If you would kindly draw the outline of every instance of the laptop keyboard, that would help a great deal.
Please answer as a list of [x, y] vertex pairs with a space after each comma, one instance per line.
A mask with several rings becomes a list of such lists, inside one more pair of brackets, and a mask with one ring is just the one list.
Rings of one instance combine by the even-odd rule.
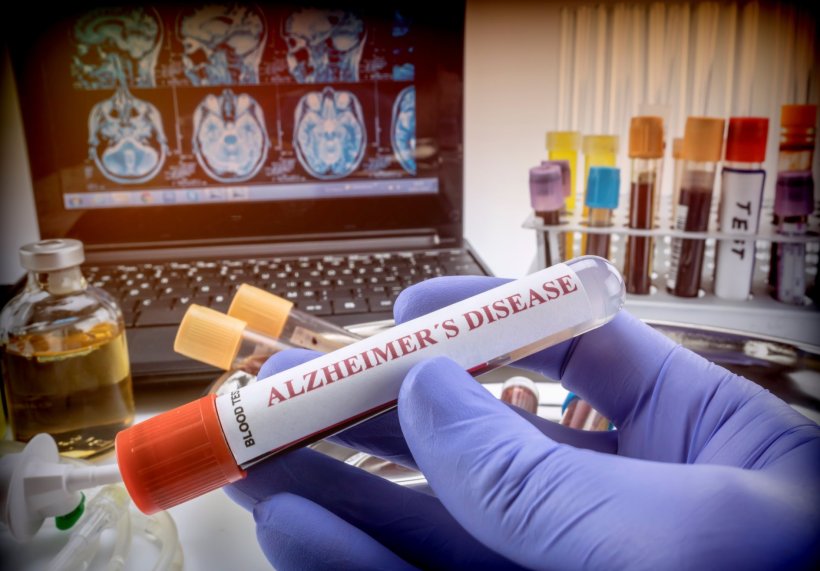
[[243, 283], [251, 284], [292, 301], [298, 309], [321, 317], [362, 315], [362, 322], [368, 321], [367, 314], [391, 313], [395, 299], [404, 288], [429, 278], [445, 275], [482, 275], [486, 274], [468, 252], [461, 249], [339, 255], [259, 258], [236, 260], [193, 260], [182, 262], [151, 263], [109, 266], [88, 266], [83, 269], [90, 284], [102, 288], [119, 300], [127, 327], [143, 327], [178, 324], [190, 304], [204, 305], [225, 312], [237, 287]]

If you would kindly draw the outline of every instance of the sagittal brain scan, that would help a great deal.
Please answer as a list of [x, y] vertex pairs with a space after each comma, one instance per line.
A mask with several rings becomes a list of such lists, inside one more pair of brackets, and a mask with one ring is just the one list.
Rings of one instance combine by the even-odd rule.
[[157, 175], [165, 161], [168, 147], [159, 112], [153, 104], [136, 98], [129, 91], [125, 85], [119, 87], [112, 97], [94, 105], [89, 116], [89, 153], [102, 174], [111, 181], [124, 184], [135, 184], [147, 181]]
[[302, 97], [296, 107], [294, 127], [294, 144], [299, 162], [312, 176], [322, 179], [332, 179], [344, 177], [350, 174], [358, 167], [365, 153], [366, 133], [361, 106], [355, 95], [348, 91], [335, 90], [327, 86], [322, 92], [310, 92]]
[[185, 74], [194, 86], [238, 84], [259, 84], [259, 68], [267, 35], [266, 21], [259, 9], [252, 5], [206, 5], [182, 16], [178, 24], [178, 33], [183, 45], [183, 62]]
[[244, 94], [237, 95], [229, 89], [225, 89], [220, 96], [208, 95], [198, 106], [194, 114], [194, 134], [193, 147], [197, 160], [208, 176], [220, 182], [238, 182], [246, 180], [256, 175], [261, 168], [268, 154], [270, 144], [261, 107], [251, 96]]
[[284, 21], [282, 35], [287, 45], [287, 66], [292, 77], [299, 83], [311, 83], [345, 81], [354, 82], [359, 81], [359, 67], [366, 35], [364, 24], [358, 16], [348, 12], [311, 9], [303, 9], [292, 14]]
[[78, 86], [87, 89], [99, 89], [114, 88], [124, 81], [128, 85], [140, 87], [152, 87], [156, 85], [155, 70], [163, 36], [161, 22], [156, 12], [138, 8], [101, 8], [90, 12], [79, 19], [73, 29], [73, 39], [76, 50], [72, 58], [72, 74]]
[[416, 174], [415, 149], [416, 144], [415, 135], [415, 120], [416, 116], [415, 95], [415, 89], [412, 85], [402, 90], [397, 97], [393, 107], [391, 126], [391, 138], [395, 156], [402, 167], [410, 174]]

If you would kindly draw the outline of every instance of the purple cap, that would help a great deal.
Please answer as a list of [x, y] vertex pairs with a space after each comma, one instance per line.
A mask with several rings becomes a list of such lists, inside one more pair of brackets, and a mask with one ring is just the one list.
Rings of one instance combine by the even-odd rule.
[[569, 197], [572, 193], [570, 163], [566, 160], [547, 160], [541, 162], [541, 166], [557, 165], [561, 170], [564, 196]]
[[562, 209], [564, 204], [564, 192], [560, 166], [554, 165], [548, 165], [546, 166], [539, 166], [531, 168], [529, 172], [530, 192], [532, 208], [537, 212], [554, 211]]
[[814, 185], [811, 171], [787, 171], [779, 173], [777, 178], [774, 211], [776, 215], [784, 217], [789, 216], [803, 216], [811, 214], [814, 209]]

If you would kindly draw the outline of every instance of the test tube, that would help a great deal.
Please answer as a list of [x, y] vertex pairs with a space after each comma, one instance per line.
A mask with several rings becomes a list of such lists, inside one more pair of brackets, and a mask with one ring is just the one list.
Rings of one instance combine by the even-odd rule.
[[433, 357], [446, 355], [476, 376], [609, 322], [624, 305], [624, 282], [614, 265], [598, 257], [586, 256], [536, 272], [427, 314], [287, 370], [217, 397], [213, 394], [150, 418], [118, 433], [116, 441], [117, 461], [126, 487], [136, 506], [146, 514], [166, 509], [246, 476], [246, 468], [271, 456], [313, 442], [395, 406], [402, 380], [415, 364]]
[[531, 380], [522, 376], [515, 376], [505, 381], [502, 386], [500, 400], [515, 406], [533, 414], [537, 414], [539, 401], [539, 392], [535, 383]]
[[679, 200], [680, 188], [683, 169], [683, 138], [674, 138], [673, 143], [672, 154], [674, 163], [673, 172], [673, 191], [671, 206], [671, 211], [670, 226], [674, 229], [677, 216], [677, 208]]
[[[620, 170], [616, 168], [594, 166], [590, 168], [585, 199], [585, 204], [588, 208], [587, 223], [589, 227], [598, 228], [608, 228], [612, 226], [612, 218], [613, 210], [617, 208], [618, 204], [620, 185]], [[609, 258], [610, 234], [606, 233], [588, 233], [585, 248], [585, 254], [599, 256], [605, 258]]]
[[571, 187], [572, 175], [569, 163], [569, 161], [563, 160], [545, 160], [540, 163], [541, 166], [558, 166], [561, 172], [561, 176], [565, 200], [571, 195]]
[[577, 131], [551, 131], [546, 133], [546, 145], [549, 160], [560, 160], [568, 162], [570, 170], [570, 192], [566, 199], [566, 210], [571, 213], [574, 212], [576, 188], [576, 177], [578, 156], [581, 140], [581, 134]]
[[[536, 215], [547, 225], [559, 225], [561, 221], [561, 214], [564, 203], [564, 189], [561, 169], [556, 165], [549, 165], [530, 168], [529, 177], [531, 205]], [[543, 243], [543, 267], [548, 267], [564, 258], [562, 241], [558, 232], [553, 229], [543, 232], [540, 239]]]
[[249, 327], [274, 339], [279, 339], [290, 345], [314, 350], [325, 353], [341, 348], [361, 339], [362, 337], [332, 323], [295, 308], [292, 302], [247, 284], [242, 284], [238, 289], [228, 309], [228, 315], [247, 323]]
[[272, 354], [294, 346], [253, 328], [243, 321], [203, 306], [192, 304], [186, 312], [180, 324], [174, 344], [174, 350], [181, 354], [223, 370], [239, 370], [256, 375], [259, 369]]
[[[777, 234], [788, 236], [800, 236], [806, 233], [808, 217], [814, 210], [814, 186], [811, 171], [780, 172], [777, 181], [774, 210], [778, 220]], [[776, 300], [795, 305], [804, 305], [806, 285], [805, 278], [805, 243], [790, 243], [780, 242], [778, 246], [778, 254], [774, 292]]]
[[[765, 159], [768, 130], [768, 118], [742, 118], [736, 117], [729, 120], [722, 178], [719, 218], [719, 229], [724, 232], [755, 235], [758, 230], [766, 172], [762, 168]], [[744, 300], [750, 296], [755, 259], [755, 239], [719, 240], [717, 245], [715, 275], [715, 295], [723, 299]]]
[[562, 417], [560, 423], [565, 426], [581, 430], [596, 431], [607, 431], [612, 429], [611, 421], [599, 412], [595, 410], [586, 402], [573, 393], [569, 392], [562, 406]]
[[[701, 117], [689, 117], [686, 122], [683, 153], [684, 159], [675, 230], [705, 232], [708, 228], [714, 182], [718, 162], [721, 158], [724, 124], [724, 119]], [[667, 288], [673, 295], [681, 297], [698, 297], [700, 290], [701, 276], [705, 247], [705, 239], [674, 238], [672, 242], [672, 251]]]
[[[596, 166], [607, 166], [612, 167], [616, 166], [618, 149], [618, 137], [611, 135], [588, 135], [583, 137], [582, 142], [582, 149], [584, 156], [584, 175], [583, 179], [584, 187], [584, 196], [589, 192], [588, 185], [590, 169]], [[587, 252], [587, 247], [586, 242], [590, 234], [584, 233], [581, 240], [581, 252]], [[585, 220], [589, 217], [588, 208], [585, 201], [582, 216]]]
[[[648, 116], [632, 117], [630, 125], [629, 144], [629, 156], [631, 160], [631, 175], [629, 217], [629, 229], [650, 230], [654, 227], [663, 152], [663, 122], [660, 117]], [[627, 239], [624, 270], [627, 292], [634, 294], [650, 294], [651, 284], [654, 250], [654, 239], [650, 236], [638, 236], [630, 235]]]

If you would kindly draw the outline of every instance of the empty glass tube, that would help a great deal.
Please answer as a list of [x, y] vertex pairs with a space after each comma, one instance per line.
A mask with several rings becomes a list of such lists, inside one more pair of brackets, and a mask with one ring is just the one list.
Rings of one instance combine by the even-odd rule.
[[[778, 220], [777, 233], [784, 236], [803, 236], [807, 230], [808, 216], [814, 211], [814, 186], [811, 171], [779, 173], [776, 188], [774, 211]], [[777, 265], [775, 269], [774, 295], [777, 300], [794, 305], [803, 305], [806, 301], [805, 261], [806, 253], [806, 244], [801, 242], [795, 243], [782, 242], [777, 244]]]
[[156, 416], [119, 433], [116, 444], [118, 464], [131, 498], [143, 512], [150, 513], [171, 507], [246, 476], [245, 468], [270, 456], [310, 443], [395, 406], [402, 380], [415, 364], [435, 356], [448, 356], [473, 375], [481, 374], [609, 322], [624, 304], [624, 283], [615, 266], [598, 257], [585, 256], [526, 276], [399, 325], [378, 334], [218, 397], [210, 395]]
[[681, 185], [683, 162], [683, 138], [674, 138], [672, 146], [672, 155], [674, 163], [673, 172], [673, 180], [670, 225], [674, 230], [677, 217], [677, 208], [679, 201], [679, 197]]
[[[555, 164], [530, 168], [529, 179], [531, 205], [536, 215], [547, 225], [559, 225], [561, 221], [561, 214], [564, 204], [565, 195], [561, 169]], [[560, 234], [553, 229], [542, 233], [539, 239], [542, 243], [544, 256], [543, 263], [544, 267], [548, 267], [564, 258], [563, 242], [560, 238]]]
[[[612, 211], [617, 208], [620, 188], [620, 170], [612, 167], [601, 167], [595, 166], [590, 169], [585, 198], [585, 204], [588, 208], [587, 223], [589, 227], [600, 228], [608, 228], [612, 226]], [[610, 233], [606, 233], [588, 233], [584, 254], [609, 258]]]

